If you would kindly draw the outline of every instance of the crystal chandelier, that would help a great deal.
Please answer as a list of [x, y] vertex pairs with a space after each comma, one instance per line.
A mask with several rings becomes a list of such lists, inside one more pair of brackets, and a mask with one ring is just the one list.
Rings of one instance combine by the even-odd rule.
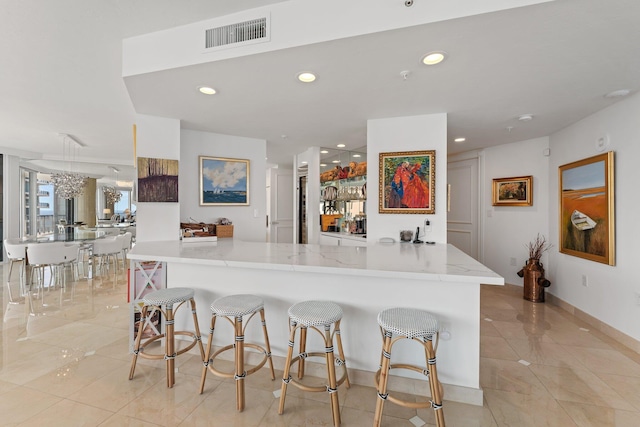
[[[72, 199], [82, 194], [87, 181], [87, 177], [71, 172], [71, 162], [73, 159], [72, 150], [75, 149], [75, 145], [82, 146], [82, 145], [72, 137], [66, 134], [60, 134], [63, 139], [63, 160], [69, 160], [69, 170], [67, 171], [55, 173], [51, 175], [51, 180], [54, 186], [55, 191], [57, 195], [65, 199]], [[69, 154], [67, 158], [67, 153]]]
[[[104, 186], [103, 191], [106, 197], [108, 204], [114, 204], [120, 201], [122, 197], [122, 193], [114, 186]], [[108, 167], [113, 171], [114, 175], [114, 182], [117, 182], [117, 175], [120, 170], [113, 166]]]
[[122, 193], [112, 186], [103, 186], [103, 191], [107, 199], [108, 204], [114, 204], [120, 201], [122, 197]]

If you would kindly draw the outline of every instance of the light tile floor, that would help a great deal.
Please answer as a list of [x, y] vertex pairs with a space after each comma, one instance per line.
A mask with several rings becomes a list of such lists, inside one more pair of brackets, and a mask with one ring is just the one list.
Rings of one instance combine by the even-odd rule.
[[[247, 405], [244, 412], [236, 413], [233, 380], [221, 380], [209, 375], [203, 395], [198, 394], [201, 363], [196, 355], [188, 354], [177, 359], [178, 368], [175, 388], [166, 389], [164, 362], [140, 360], [133, 381], [127, 379], [131, 357], [128, 352], [129, 308], [126, 297], [127, 284], [122, 272], [115, 284], [112, 276], [70, 283], [65, 290], [51, 289], [38, 296], [20, 297], [18, 275], [16, 271], [10, 284], [14, 300], [10, 302], [5, 265], [2, 296], [3, 318], [0, 347], [0, 426], [331, 426], [331, 413], [328, 399], [325, 393], [305, 393], [290, 386], [284, 415], [277, 415], [278, 402], [273, 393], [281, 383], [271, 381], [266, 371], [254, 374], [247, 380]], [[640, 426], [640, 356], [552, 305], [531, 303], [523, 300], [517, 288], [485, 286], [481, 295], [481, 384], [486, 399], [482, 407], [445, 401], [445, 416], [448, 426]], [[339, 390], [343, 426], [372, 426], [376, 397], [374, 388], [354, 385], [349, 390]], [[432, 410], [414, 410], [386, 404], [383, 426], [434, 425]]]

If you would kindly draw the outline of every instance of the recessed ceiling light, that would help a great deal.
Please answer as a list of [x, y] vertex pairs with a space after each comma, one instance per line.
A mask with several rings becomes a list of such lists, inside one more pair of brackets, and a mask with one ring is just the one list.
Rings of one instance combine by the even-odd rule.
[[426, 65], [434, 65], [438, 64], [443, 61], [446, 57], [446, 53], [441, 51], [436, 51], [428, 53], [422, 57], [421, 62]]
[[340, 160], [333, 160], [332, 163], [340, 163]]
[[455, 137], [454, 142], [462, 142], [466, 141], [466, 138], [462, 137], [458, 138], [456, 138]]
[[212, 95], [216, 93], [216, 90], [210, 87], [204, 86], [202, 86], [197, 89], [202, 93], [208, 95]]
[[522, 122], [530, 121], [533, 119], [533, 115], [529, 114], [522, 114], [524, 115], [520, 115], [518, 118], [519, 121], [524, 121]]
[[362, 157], [361, 156], [360, 154], [355, 154], [351, 157], [358, 158]]
[[301, 161], [302, 164], [308, 164], [308, 162], [306, 161]]
[[302, 72], [297, 75], [298, 80], [304, 83], [308, 83], [312, 82], [316, 80], [316, 75], [310, 72]]
[[322, 167], [326, 167], [327, 165], [323, 163], [321, 163], [320, 166]]
[[328, 154], [328, 150], [321, 150], [320, 153], [323, 154]]
[[606, 98], [612, 98], [623, 97], [629, 95], [630, 91], [631, 90], [625, 89], [620, 89], [622, 90], [617, 90], [610, 92], [605, 95]]
[[337, 144], [338, 149], [339, 148], [343, 148], [347, 146], [344, 144]]

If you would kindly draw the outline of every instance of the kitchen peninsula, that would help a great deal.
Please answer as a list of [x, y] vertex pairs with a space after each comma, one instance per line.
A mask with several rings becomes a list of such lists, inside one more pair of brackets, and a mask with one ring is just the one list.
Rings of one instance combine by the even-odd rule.
[[[362, 247], [280, 244], [245, 242], [235, 239], [219, 239], [215, 242], [185, 244], [180, 241], [140, 242], [126, 255], [133, 263], [144, 261], [161, 262], [166, 270], [167, 287], [190, 287], [195, 289], [199, 323], [202, 331], [207, 331], [211, 316], [209, 306], [216, 298], [237, 293], [252, 293], [263, 297], [272, 351], [276, 365], [281, 368], [287, 351], [288, 333], [287, 309], [296, 302], [314, 299], [331, 300], [341, 305], [344, 313], [341, 329], [347, 363], [353, 383], [373, 385], [373, 374], [379, 367], [381, 340], [376, 314], [383, 309], [395, 306], [415, 307], [428, 310], [438, 317], [443, 331], [438, 347], [438, 371], [445, 388], [446, 399], [482, 405], [482, 391], [479, 387], [480, 284], [504, 285], [503, 278], [453, 246], [445, 244], [377, 243]], [[424, 354], [414, 347], [398, 346], [396, 353], [404, 362], [424, 364]], [[248, 327], [247, 340], [260, 339], [260, 328]], [[222, 336], [227, 340], [232, 332], [219, 333], [214, 345], [223, 345]], [[414, 391], [415, 379], [406, 379], [406, 391]], [[183, 325], [176, 321], [176, 329], [187, 327], [186, 317]], [[311, 340], [309, 348], [317, 345]]]

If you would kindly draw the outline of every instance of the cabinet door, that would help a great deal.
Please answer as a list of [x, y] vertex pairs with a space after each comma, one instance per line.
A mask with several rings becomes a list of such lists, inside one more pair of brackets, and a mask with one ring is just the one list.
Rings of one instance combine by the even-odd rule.
[[333, 246], [340, 245], [340, 241], [341, 239], [337, 237], [328, 236], [321, 234], [319, 237], [319, 244], [322, 245], [331, 245]]
[[354, 246], [363, 247], [367, 246], [366, 239], [367, 238], [361, 238], [361, 240], [358, 240], [346, 238], [341, 238], [341, 243], [339, 243], [343, 246]]

